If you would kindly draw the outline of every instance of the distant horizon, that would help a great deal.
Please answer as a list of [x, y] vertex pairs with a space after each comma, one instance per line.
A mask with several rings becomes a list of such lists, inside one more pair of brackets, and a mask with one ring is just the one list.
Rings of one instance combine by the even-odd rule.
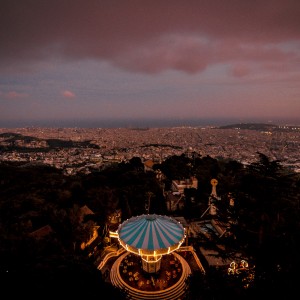
[[89, 128], [203, 126], [215, 126], [246, 122], [257, 122], [285, 124], [300, 124], [300, 42], [299, 27], [300, 1], [290, 0], [273, 0], [270, 7], [270, 0], [252, 1], [135, 1], [90, 1], [76, 0], [70, 6], [70, 1], [12, 1], [6, 0], [1, 3], [0, 95], [0, 127], [76, 127]]
[[279, 118], [275, 119], [257, 119], [221, 118], [213, 118], [209, 119], [197, 118], [175, 119], [164, 119], [144, 118], [142, 119], [116, 119], [80, 120], [37, 120], [31, 121], [27, 120], [9, 121], [4, 121], [0, 120], [0, 128], [24, 128], [28, 127], [55, 128], [155, 128], [182, 127], [189, 126], [193, 127], [204, 126], [223, 126], [235, 124], [256, 123], [279, 125], [291, 125], [300, 126], [300, 119], [283, 119]]

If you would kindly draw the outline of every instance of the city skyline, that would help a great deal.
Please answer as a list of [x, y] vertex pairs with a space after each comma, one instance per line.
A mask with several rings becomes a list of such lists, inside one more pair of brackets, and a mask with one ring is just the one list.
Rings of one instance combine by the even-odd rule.
[[3, 0], [0, 15], [0, 127], [37, 126], [64, 126], [77, 127], [112, 126], [155, 126], [151, 124], [197, 124], [241, 122], [282, 122], [300, 124], [300, 18], [300, 2], [291, 0], [242, 1], [129, 1], [64, 1], [19, 1]]

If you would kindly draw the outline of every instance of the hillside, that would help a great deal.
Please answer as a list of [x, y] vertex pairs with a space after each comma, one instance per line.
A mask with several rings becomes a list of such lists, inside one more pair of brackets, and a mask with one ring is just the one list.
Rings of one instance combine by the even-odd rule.
[[275, 130], [279, 128], [279, 126], [274, 124], [260, 123], [236, 123], [238, 124], [233, 124], [217, 127], [220, 129], [238, 129], [253, 130], [264, 131]]

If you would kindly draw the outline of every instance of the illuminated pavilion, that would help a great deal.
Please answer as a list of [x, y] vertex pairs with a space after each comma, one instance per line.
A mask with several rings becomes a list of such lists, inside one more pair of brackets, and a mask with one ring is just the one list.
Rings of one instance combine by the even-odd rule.
[[[118, 239], [121, 249], [107, 255], [108, 258], [114, 256], [118, 257], [109, 269], [109, 274], [110, 282], [115, 286], [121, 289], [126, 290], [128, 299], [139, 300], [151, 299], [156, 300], [160, 299], [169, 300], [179, 299], [184, 296], [187, 288], [187, 279], [191, 274], [191, 269], [184, 257], [177, 253], [179, 251], [190, 251], [186, 249], [182, 250], [181, 246], [186, 237], [185, 229], [181, 223], [171, 217], [154, 214], [143, 214], [129, 219], [120, 224], [117, 230], [110, 233], [110, 237]], [[105, 258], [97, 268], [101, 270], [104, 266], [107, 260]], [[135, 258], [141, 258], [140, 261]]]
[[160, 269], [162, 256], [171, 253], [179, 248], [185, 239], [185, 230], [181, 223], [167, 216], [153, 214], [149, 214], [130, 218], [119, 225], [118, 232], [118, 238], [120, 245], [128, 251], [140, 256], [142, 259], [142, 264], [143, 270], [149, 273], [157, 273]]

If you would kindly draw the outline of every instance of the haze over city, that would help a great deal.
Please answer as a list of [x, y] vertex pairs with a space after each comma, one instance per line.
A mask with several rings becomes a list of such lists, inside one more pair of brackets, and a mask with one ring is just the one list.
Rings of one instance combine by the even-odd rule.
[[160, 126], [164, 124], [177, 125], [241, 122], [267, 122], [300, 124], [300, 4], [299, 0], [225, 1], [191, 1], [136, 1], [99, 0], [95, 1], [39, 0], [2, 0], [0, 18], [0, 127], [37, 126], [99, 127], [109, 126]]

